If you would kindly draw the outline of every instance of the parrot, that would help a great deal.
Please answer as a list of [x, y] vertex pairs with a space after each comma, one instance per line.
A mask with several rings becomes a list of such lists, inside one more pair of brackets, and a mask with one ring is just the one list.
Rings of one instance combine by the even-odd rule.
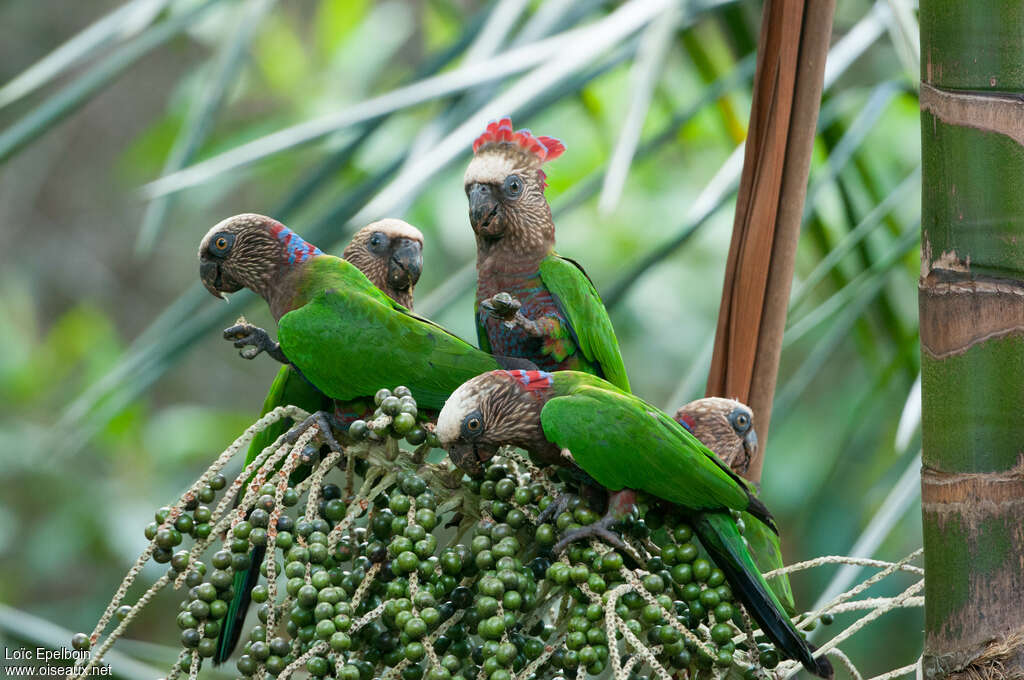
[[483, 466], [504, 444], [520, 447], [539, 460], [574, 464], [609, 492], [609, 514], [597, 523], [571, 532], [573, 540], [587, 535], [618, 540], [606, 527], [633, 510], [637, 489], [671, 503], [687, 513], [696, 534], [743, 604], [781, 653], [800, 662], [808, 671], [826, 679], [834, 675], [830, 662], [823, 656], [816, 660], [808, 643], [800, 636], [749, 554], [730, 510], [746, 511], [775, 532], [770, 513], [746, 483], [686, 429], [662, 411], [598, 377], [578, 371], [532, 371], [522, 370], [496, 370], [472, 378], [453, 392], [439, 414], [435, 433], [455, 464], [472, 476], [480, 476]]
[[[342, 257], [357, 267], [377, 287], [398, 303], [411, 310], [413, 306], [413, 291], [422, 270], [423, 235], [419, 230], [403, 221], [395, 219], [384, 219], [372, 223], [358, 230], [344, 250]], [[295, 405], [309, 412], [332, 411], [348, 424], [373, 408], [368, 401], [334, 403], [290, 366], [281, 367], [264, 402], [260, 417], [281, 405]], [[234, 595], [218, 637], [218, 646], [212, 661], [218, 665], [228, 658], [237, 644], [249, 606], [251, 589], [257, 582], [265, 548], [257, 545], [250, 554], [250, 564], [247, 570], [236, 572], [234, 582]], [[283, 418], [255, 435], [249, 447], [243, 467], [248, 466], [268, 446], [293, 425], [291, 418]], [[308, 474], [303, 467], [302, 473], [297, 471], [293, 476], [293, 483], [300, 482]]]
[[[433, 322], [417, 315], [376, 287], [356, 265], [363, 261], [351, 251], [354, 262], [324, 253], [276, 220], [258, 214], [243, 214], [225, 219], [211, 228], [201, 241], [199, 252], [201, 282], [216, 298], [248, 287], [264, 299], [277, 323], [279, 342], [274, 342], [266, 331], [243, 322], [226, 330], [224, 336], [246, 351], [242, 355], [252, 359], [262, 351], [283, 363], [326, 398], [342, 405], [371, 399], [380, 387], [406, 384], [421, 410], [439, 410], [450, 393], [467, 379], [492, 369], [535, 366], [520, 359], [495, 357], [476, 348]], [[219, 649], [217, 657], [223, 661], [234, 645], [235, 640]], [[322, 427], [325, 439], [336, 445], [329, 427]], [[338, 419], [319, 413], [329, 426]], [[289, 376], [288, 385], [300, 384]]]
[[476, 238], [478, 283], [474, 310], [479, 345], [483, 350], [501, 355], [527, 358], [542, 370], [578, 370], [597, 375], [628, 391], [629, 383], [613, 326], [593, 283], [578, 263], [555, 253], [555, 227], [545, 194], [546, 176], [540, 165], [560, 156], [566, 148], [559, 140], [544, 136], [536, 137], [527, 130], [514, 131], [509, 117], [491, 122], [473, 144], [474, 155], [464, 175], [464, 187], [468, 198], [470, 223]]
[[[673, 418], [688, 430], [737, 474], [744, 475], [757, 449], [757, 437], [754, 425], [754, 415], [750, 407], [736, 400], [717, 397], [706, 397], [691, 402], [679, 408]], [[741, 513], [746, 529], [744, 536], [752, 556], [762, 572], [767, 572], [784, 567], [778, 535], [746, 513]], [[795, 615], [796, 611], [793, 593], [787, 574], [779, 574], [767, 580], [788, 614]]]

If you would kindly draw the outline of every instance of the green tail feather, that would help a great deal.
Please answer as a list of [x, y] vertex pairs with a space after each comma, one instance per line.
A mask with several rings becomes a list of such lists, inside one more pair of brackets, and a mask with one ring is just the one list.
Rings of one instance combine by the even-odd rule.
[[728, 513], [702, 513], [695, 516], [693, 527], [712, 560], [724, 573], [732, 589], [765, 634], [785, 655], [800, 662], [807, 671], [824, 678], [833, 678], [833, 667], [824, 656], [817, 659], [813, 657], [812, 648], [801, 636], [783, 610], [783, 606], [766, 582], [745, 546], [734, 521]]
[[[233, 585], [234, 594], [217, 640], [217, 651], [212, 661], [216, 666], [232, 655], [240, 636], [251, 600], [251, 588], [256, 585], [260, 575], [259, 569], [265, 554], [265, 548], [257, 547], [250, 553], [251, 561], [248, 571], [235, 573]], [[295, 405], [311, 413], [331, 408], [332, 402], [295, 371], [284, 365], [279, 372], [264, 403], [261, 416], [282, 405]], [[248, 449], [245, 465], [251, 463], [262, 451], [294, 425], [290, 418], [284, 418], [255, 436]], [[294, 474], [291, 482], [296, 483], [309, 474], [307, 468], [297, 481]], [[246, 481], [240, 493], [244, 493], [252, 479]]]
[[[746, 529], [744, 536], [747, 542], [752, 557], [762, 573], [772, 571], [783, 567], [779, 536], [748, 513], [742, 513], [741, 517], [745, 523]], [[770, 587], [781, 603], [787, 614], [793, 616], [797, 613], [794, 598], [789, 579], [787, 573], [771, 577], [768, 581]]]

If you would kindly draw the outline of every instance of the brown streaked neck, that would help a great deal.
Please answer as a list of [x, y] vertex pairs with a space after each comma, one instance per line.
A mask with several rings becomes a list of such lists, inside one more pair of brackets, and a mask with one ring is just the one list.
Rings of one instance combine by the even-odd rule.
[[549, 207], [545, 203], [542, 215], [522, 215], [516, 214], [502, 238], [492, 241], [477, 235], [477, 273], [482, 277], [501, 275], [530, 274], [535, 273], [541, 261], [555, 250], [555, 229]]
[[265, 290], [255, 290], [259, 295], [265, 299], [275, 320], [279, 321], [283, 315], [304, 304], [307, 300], [300, 290], [302, 264], [298, 263], [294, 264], [280, 263], [274, 272], [264, 283]]

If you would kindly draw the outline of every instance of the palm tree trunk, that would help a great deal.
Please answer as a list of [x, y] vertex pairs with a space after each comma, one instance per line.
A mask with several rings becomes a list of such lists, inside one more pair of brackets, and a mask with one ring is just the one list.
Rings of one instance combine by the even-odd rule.
[[1024, 98], [1024, 3], [999, 0], [920, 0], [922, 60], [921, 104], [923, 171], [922, 250], [919, 302], [922, 361], [923, 455], [922, 494], [925, 561], [925, 678], [1024, 678]]

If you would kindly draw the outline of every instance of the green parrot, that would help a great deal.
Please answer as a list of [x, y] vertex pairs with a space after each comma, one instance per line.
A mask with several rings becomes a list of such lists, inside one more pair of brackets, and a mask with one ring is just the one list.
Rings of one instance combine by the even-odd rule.
[[[403, 221], [395, 219], [382, 219], [357, 231], [341, 256], [362, 271], [372, 283], [395, 301], [409, 309], [413, 307], [413, 291], [422, 269], [423, 236], [419, 230]], [[333, 402], [288, 364], [281, 367], [264, 402], [260, 417], [281, 405], [295, 405], [311, 413], [323, 411], [333, 412], [336, 420], [346, 425], [372, 411], [372, 404], [368, 399], [351, 402]], [[236, 646], [250, 602], [251, 589], [258, 582], [260, 565], [265, 555], [265, 547], [259, 546], [252, 550], [248, 570], [236, 572], [234, 580], [235, 594], [218, 637], [218, 647], [212, 661], [218, 665], [228, 658]], [[255, 436], [248, 449], [244, 466], [248, 466], [261, 452], [295, 424], [288, 418], [283, 418]], [[302, 482], [309, 470], [304, 466], [293, 475], [293, 483]], [[259, 353], [247, 348], [242, 351], [243, 357], [254, 358]]]
[[[286, 364], [290, 372], [276, 382], [267, 401], [286, 403], [295, 396], [300, 406], [316, 407], [319, 398], [301, 384], [306, 381], [322, 395], [320, 406], [369, 402], [380, 387], [403, 384], [409, 388], [421, 411], [439, 410], [450, 393], [464, 381], [480, 373], [504, 367], [533, 365], [516, 359], [499, 359], [479, 350], [434, 323], [415, 314], [380, 290], [353, 262], [324, 253], [275, 220], [257, 214], [241, 214], [217, 223], [203, 238], [199, 249], [200, 277], [205, 287], [217, 298], [247, 287], [263, 297], [278, 325], [278, 342], [272, 341], [266, 331], [243, 322], [224, 332], [249, 359], [263, 352]], [[225, 636], [216, 658], [223, 661], [237, 642], [238, 629], [232, 627], [231, 636]], [[345, 429], [351, 420], [321, 413], [317, 416]], [[257, 452], [276, 437], [252, 443]]]
[[547, 372], [519, 370], [499, 370], [475, 377], [453, 392], [439, 415], [435, 432], [454, 462], [470, 475], [479, 475], [485, 462], [503, 445], [518, 445], [540, 461], [575, 465], [610, 492], [608, 515], [596, 524], [577, 530], [562, 540], [590, 535], [620, 542], [607, 528], [631, 509], [638, 489], [676, 505], [688, 513], [693, 527], [712, 560], [723, 571], [733, 591], [781, 653], [800, 662], [809, 671], [827, 679], [833, 676], [832, 666], [824, 656], [814, 659], [811, 648], [800, 636], [751, 557], [730, 511], [745, 511], [775, 531], [775, 527], [765, 506], [754, 496], [748, 484], [680, 424], [655, 407], [593, 375], [574, 371]]
[[[756, 452], [758, 443], [752, 410], [746, 405], [736, 400], [714, 397], [708, 397], [693, 401], [679, 408], [673, 418], [686, 428], [737, 474], [743, 475]], [[746, 528], [744, 535], [752, 556], [762, 572], [767, 572], [784, 567], [778, 535], [744, 511], [741, 516]], [[794, 599], [788, 575], [782, 574], [767, 580], [788, 614], [795, 615], [796, 611]]]
[[474, 156], [464, 176], [471, 225], [476, 238], [478, 283], [475, 309], [479, 347], [494, 354], [526, 358], [544, 370], [578, 370], [598, 375], [628, 392], [629, 383], [612, 323], [594, 285], [578, 263], [555, 253], [555, 228], [544, 192], [546, 184], [541, 165], [564, 153], [564, 144], [551, 137], [534, 137], [527, 129], [514, 132], [510, 119], [491, 122], [473, 144]]

